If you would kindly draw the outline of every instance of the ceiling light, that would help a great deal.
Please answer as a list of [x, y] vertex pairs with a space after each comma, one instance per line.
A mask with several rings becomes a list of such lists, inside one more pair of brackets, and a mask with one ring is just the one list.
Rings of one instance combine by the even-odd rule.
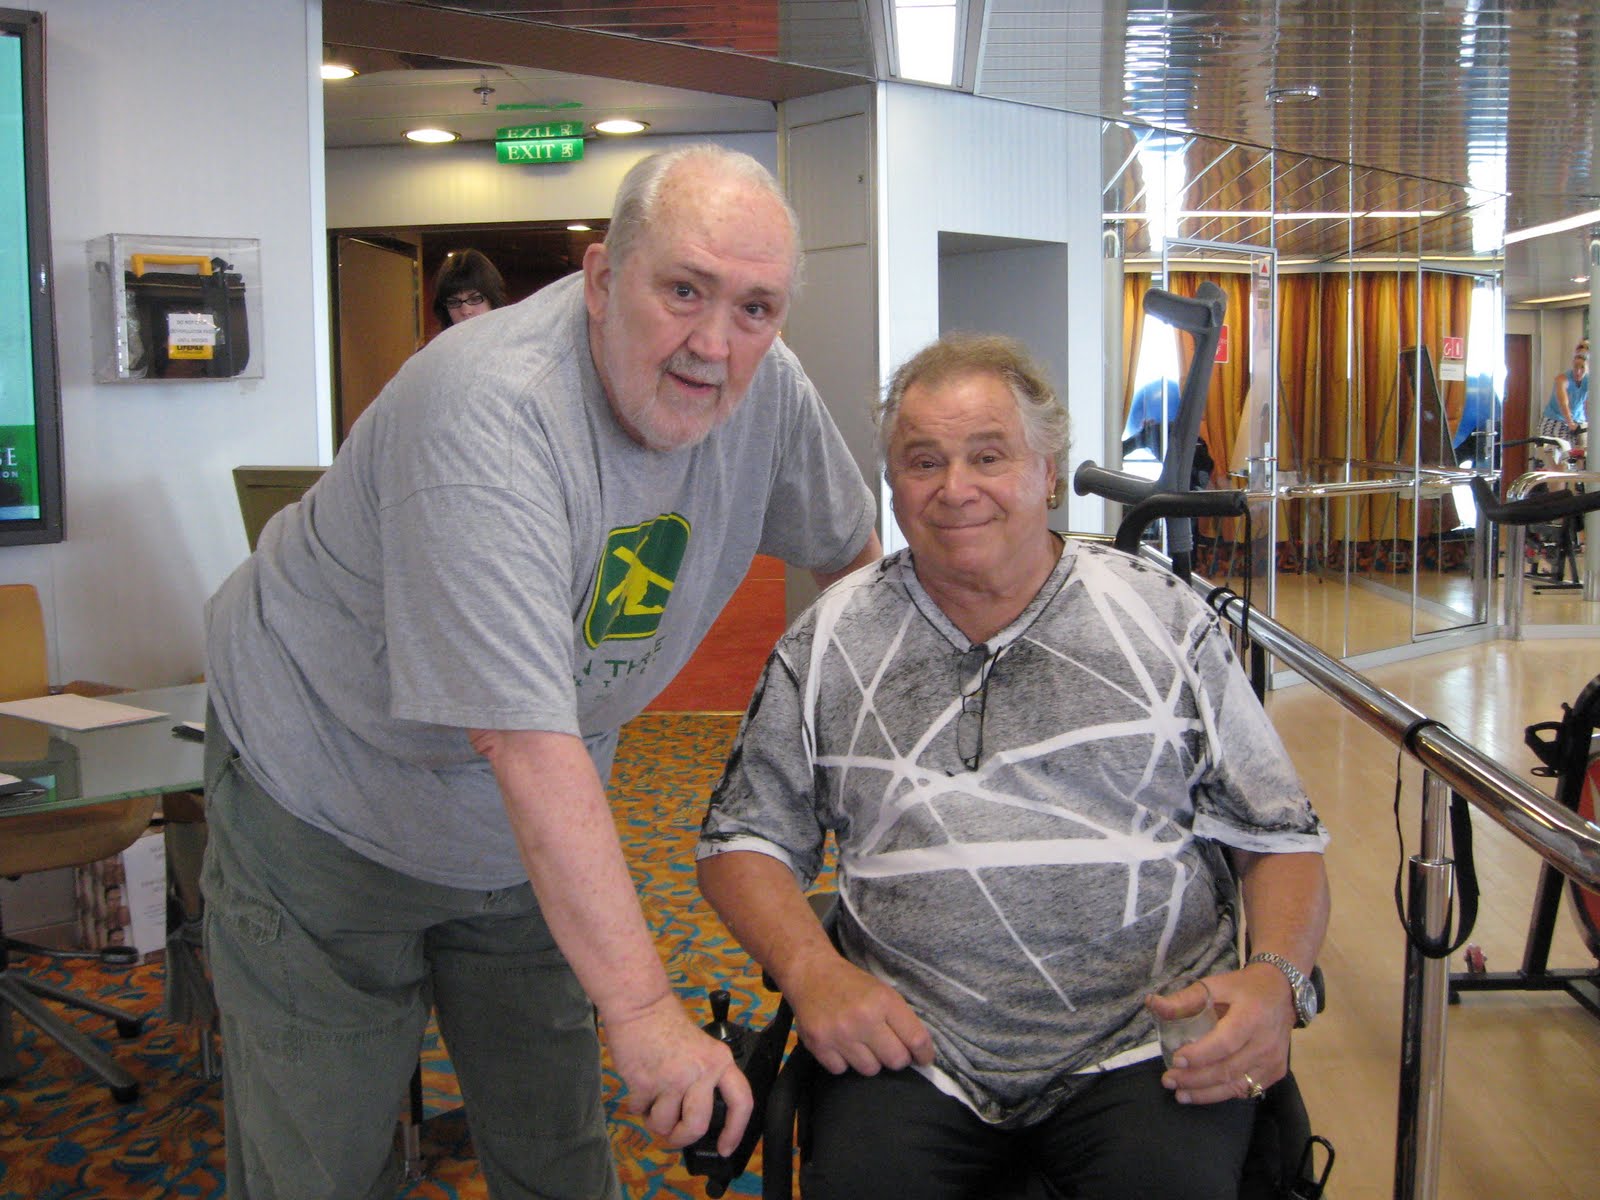
[[1578, 284], [1587, 284], [1590, 280], [1590, 276], [1586, 275], [1579, 275], [1581, 276], [1571, 277], [1571, 282]]
[[332, 62], [324, 62], [320, 69], [321, 78], [326, 81], [350, 79], [360, 73], [355, 68], [342, 63]]
[[636, 134], [643, 131], [649, 127], [648, 123], [629, 118], [608, 118], [595, 123], [594, 128], [597, 132], [616, 135]]
[[405, 131], [404, 135], [407, 139], [417, 142], [428, 144], [441, 144], [455, 142], [461, 138], [459, 133], [432, 127], [425, 127]]
[[1519, 302], [1527, 305], [1544, 304], [1553, 304], [1586, 300], [1590, 297], [1588, 292], [1576, 292], [1567, 294], [1530, 298]]
[[1503, 240], [1507, 244], [1512, 244], [1540, 236], [1567, 231], [1600, 221], [1600, 208], [1571, 217], [1541, 225], [1506, 233]]
[[[1243, 210], [1213, 209], [1209, 210], [1180, 210], [1170, 214], [1179, 219], [1223, 220], [1228, 219], [1269, 219], [1280, 222], [1329, 221], [1346, 221], [1356, 219], [1388, 219], [1401, 220], [1437, 217], [1443, 215], [1443, 210], [1357, 210], [1347, 211], [1273, 212], [1269, 210]], [[1139, 222], [1147, 219], [1147, 214], [1139, 212], [1119, 213], [1102, 213], [1102, 221], [1126, 221]]]
[[1268, 88], [1266, 98], [1274, 104], [1288, 104], [1309, 103], [1319, 99], [1321, 89], [1313, 83], [1303, 85], [1284, 86]]
[[586, 232], [592, 230], [592, 226], [584, 223], [574, 223], [566, 226], [566, 231], [577, 232]]

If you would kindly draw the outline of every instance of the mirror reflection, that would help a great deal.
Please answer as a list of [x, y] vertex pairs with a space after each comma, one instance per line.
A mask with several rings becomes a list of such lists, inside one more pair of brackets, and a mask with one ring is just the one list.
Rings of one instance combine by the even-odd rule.
[[1122, 278], [1110, 328], [1107, 398], [1118, 421], [1124, 469], [1154, 473], [1165, 452], [1187, 346], [1142, 314], [1141, 298], [1151, 286], [1190, 295], [1201, 280], [1212, 280], [1228, 295], [1227, 335], [1216, 364], [1197, 459], [1195, 486], [1244, 488], [1251, 494], [1250, 531], [1242, 520], [1199, 523], [1195, 568], [1209, 579], [1236, 587], [1253, 571], [1254, 602], [1298, 634], [1341, 659], [1388, 650], [1489, 622], [1497, 569], [1492, 532], [1481, 531], [1467, 481], [1500, 470], [1507, 380], [1501, 198], [1463, 188], [1289, 154], [1108, 121], [1102, 141], [1108, 254]]

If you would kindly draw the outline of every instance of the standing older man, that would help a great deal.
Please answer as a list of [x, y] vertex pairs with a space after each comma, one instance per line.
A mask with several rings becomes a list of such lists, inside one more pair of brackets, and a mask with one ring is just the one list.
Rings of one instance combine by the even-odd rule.
[[[890, 382], [881, 427], [887, 474], [908, 548], [830, 588], [778, 643], [704, 824], [699, 877], [705, 896], [790, 999], [801, 1038], [827, 1072], [811, 1105], [812, 1153], [801, 1174], [806, 1200], [865, 1200], [912, 1193], [921, 1200], [984, 1200], [1018, 1163], [1044, 1177], [1048, 1194], [1093, 1199], [1235, 1200], [1256, 1097], [1285, 1074], [1290, 1027], [1315, 1013], [1307, 982], [1327, 921], [1322, 828], [1211, 612], [1173, 577], [1116, 550], [1060, 537], [1046, 523], [1067, 443], [1067, 415], [1022, 346], [1007, 338], [951, 335], [912, 358]], [[1222, 1019], [1164, 1070], [1151, 1019], [1197, 1012], [1208, 990]], [[801, 894], [820, 869], [829, 833], [838, 845], [839, 949], [830, 943]], [[1256, 954], [1241, 969], [1236, 948], [1242, 906]]]
[[460, 1078], [477, 1152], [495, 1197], [607, 1197], [619, 1194], [600, 1099], [596, 1010], [633, 1109], [671, 1146], [701, 1135], [719, 1089], [731, 1114], [720, 1144], [732, 1149], [751, 1102], [725, 1048], [696, 1029], [672, 992], [638, 907], [603, 792], [618, 728], [672, 680], [760, 551], [812, 569], [823, 583], [878, 555], [872, 496], [797, 361], [776, 339], [790, 300], [800, 257], [793, 215], [768, 173], [749, 157], [704, 145], [644, 160], [623, 181], [606, 241], [587, 250], [582, 272], [517, 305], [485, 314], [415, 355], [356, 426], [323, 481], [265, 528], [258, 549], [209, 602], [207, 944], [224, 1026], [229, 1196], [351, 1198], [393, 1193], [392, 1126], [432, 1003]]

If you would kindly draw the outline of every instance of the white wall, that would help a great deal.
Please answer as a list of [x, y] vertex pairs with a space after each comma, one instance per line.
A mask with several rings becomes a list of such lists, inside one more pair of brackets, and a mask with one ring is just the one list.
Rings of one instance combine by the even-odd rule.
[[777, 137], [772, 132], [696, 138], [657, 137], [587, 142], [584, 159], [576, 164], [508, 165], [497, 163], [492, 143], [331, 149], [326, 153], [327, 226], [331, 229], [489, 224], [609, 217], [616, 188], [625, 174], [641, 157], [690, 142], [711, 141], [749, 154], [777, 173]]
[[[784, 338], [800, 357], [867, 480], [875, 482], [878, 472], [872, 409], [879, 385], [878, 366], [874, 154], [874, 97], [872, 88], [864, 85], [787, 102], [779, 112], [785, 186], [799, 218], [806, 255], [805, 282], [786, 323]], [[785, 574], [788, 617], [794, 618], [818, 593], [810, 573], [791, 569]]]
[[1072, 369], [1068, 355], [1068, 333], [1061, 316], [1069, 311], [1070, 256], [1065, 245], [1016, 244], [999, 240], [988, 249], [950, 254], [941, 261], [939, 306], [942, 332], [965, 330], [1003, 333], [1022, 340], [1046, 369], [1053, 384], [1067, 379]]
[[[0, 582], [30, 582], [39, 588], [46, 618], [52, 682], [89, 678], [136, 688], [191, 679], [203, 670], [202, 603], [247, 551], [230, 472], [235, 464], [325, 462], [330, 445], [321, 172], [320, 0], [252, 0], [248, 5], [187, 0], [23, 0], [45, 16], [51, 231], [63, 415], [66, 541], [48, 546], [0, 547]], [[252, 352], [263, 354], [263, 379], [96, 385], [92, 376], [86, 242], [107, 233], [255, 238], [261, 242], [263, 328], [251, 330]], [[18, 932], [72, 920], [71, 872], [58, 871], [3, 884], [8, 927]]]
[[[938, 234], [942, 231], [1065, 244], [1071, 309], [1040, 316], [1040, 325], [1060, 331], [1055, 347], [1034, 346], [1066, 365], [1055, 381], [1068, 404], [1073, 426], [1072, 468], [1085, 458], [1098, 459], [1106, 440], [1102, 372], [1100, 149], [1098, 119], [970, 97], [933, 88], [888, 83], [882, 87], [882, 124], [878, 145], [881, 254], [879, 312], [882, 375], [940, 335]], [[1065, 520], [1077, 531], [1105, 529], [1104, 503], [1072, 495], [1065, 506]]]
[[[0, 548], [0, 582], [34, 582], [45, 607], [53, 682], [84, 678], [137, 687], [178, 683], [202, 671], [202, 603], [247, 551], [229, 471], [236, 464], [316, 462], [329, 438], [321, 168], [320, 0], [256, 0], [244, 5], [206, 0], [26, 0], [46, 15], [51, 224], [62, 396], [67, 539], [56, 545]], [[99, 384], [92, 381], [86, 242], [107, 233], [255, 238], [261, 241], [263, 328], [251, 331], [253, 353], [263, 353], [263, 379]]]

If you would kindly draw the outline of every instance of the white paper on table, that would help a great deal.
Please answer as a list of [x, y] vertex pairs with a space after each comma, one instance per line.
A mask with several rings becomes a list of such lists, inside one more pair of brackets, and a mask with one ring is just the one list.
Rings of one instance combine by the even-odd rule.
[[7, 715], [79, 731], [146, 721], [168, 715], [161, 712], [74, 694], [59, 694], [0, 703], [0, 715]]

